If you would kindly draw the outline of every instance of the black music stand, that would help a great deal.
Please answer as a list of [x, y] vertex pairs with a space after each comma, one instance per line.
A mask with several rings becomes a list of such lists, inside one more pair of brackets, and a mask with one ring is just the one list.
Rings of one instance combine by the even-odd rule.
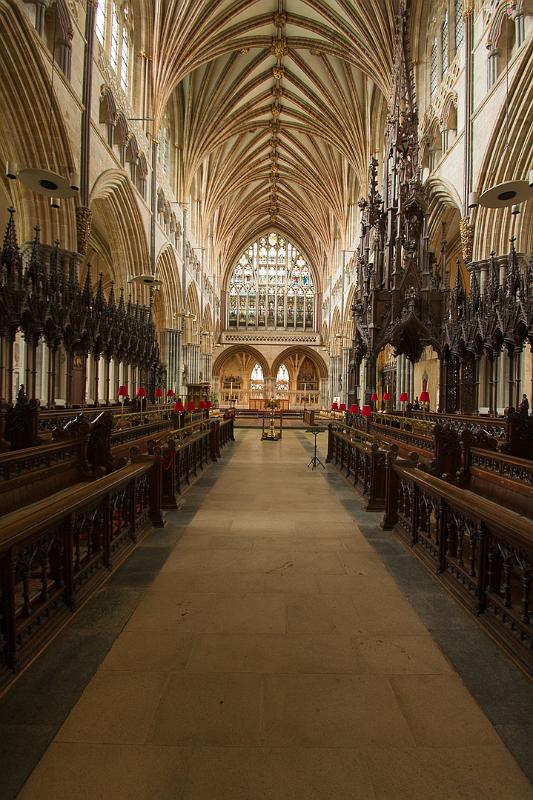
[[311, 465], [313, 470], [317, 468], [319, 464], [325, 470], [325, 466], [322, 462], [317, 455], [317, 435], [323, 432], [326, 429], [319, 427], [314, 427], [312, 428], [306, 429], [306, 432], [312, 433], [314, 436], [314, 455], [308, 465], [308, 469]]

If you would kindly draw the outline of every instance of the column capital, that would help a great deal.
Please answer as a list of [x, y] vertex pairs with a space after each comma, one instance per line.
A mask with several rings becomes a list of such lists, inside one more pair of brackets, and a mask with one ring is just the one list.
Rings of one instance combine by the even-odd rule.
[[473, 13], [474, 7], [474, 1], [472, 0], [463, 0], [463, 17], [466, 21]]

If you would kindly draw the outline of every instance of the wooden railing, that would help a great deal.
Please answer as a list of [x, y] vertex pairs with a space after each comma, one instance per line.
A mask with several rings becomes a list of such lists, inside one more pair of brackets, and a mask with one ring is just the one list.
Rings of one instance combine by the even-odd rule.
[[[387, 451], [379, 446], [369, 434], [355, 429], [341, 423], [335, 422], [328, 425], [328, 449], [326, 463], [335, 463], [348, 478], [353, 478], [353, 484], [366, 499], [366, 510], [380, 510], [384, 508], [385, 502], [385, 460]], [[392, 450], [397, 453], [397, 446], [392, 446]]]
[[[88, 407], [73, 409], [47, 409], [39, 410], [38, 429], [40, 434], [51, 433], [55, 428], [63, 427], [70, 421], [74, 419], [82, 412], [90, 422], [104, 411], [110, 411], [116, 418], [116, 428], [129, 427], [133, 424], [137, 425], [140, 418], [140, 412], [131, 410], [130, 406], [113, 405], [115, 406]], [[150, 420], [159, 419], [170, 416], [172, 404], [160, 404], [156, 405], [149, 405], [143, 413], [143, 417]]]
[[376, 414], [364, 421], [364, 427], [367, 432], [373, 434], [378, 438], [384, 438], [393, 439], [401, 449], [408, 451], [415, 451], [423, 460], [428, 460], [433, 457], [435, 446], [433, 435], [434, 425], [425, 421], [421, 421], [399, 416], [384, 414]]
[[0, 684], [7, 681], [51, 636], [85, 598], [109, 575], [151, 525], [159, 527], [164, 524], [161, 515], [161, 464], [152, 458], [147, 458], [90, 483], [86, 482], [1, 517], [0, 541], [0, 645]]
[[163, 488], [162, 502], [164, 508], [177, 508], [176, 498], [198, 473], [211, 460], [216, 461], [220, 456], [221, 448], [233, 439], [233, 417], [214, 420], [203, 419], [165, 434], [155, 445], [154, 452], [162, 464]]
[[[105, 475], [101, 467], [93, 468], [90, 462], [90, 424], [82, 421], [71, 438], [33, 448], [0, 454], [0, 621], [0, 689], [49, 639], [81, 602], [90, 595], [128, 553], [142, 535], [152, 526], [163, 526], [161, 507], [176, 507], [175, 497], [211, 459], [216, 460], [222, 448], [233, 439], [233, 418], [210, 420], [199, 414], [195, 420], [162, 435], [152, 455], [134, 455], [134, 462]], [[104, 462], [110, 452], [104, 452]]]
[[454, 486], [419, 469], [413, 464], [397, 463], [391, 455], [387, 460], [387, 494], [383, 528], [396, 528], [399, 534], [432, 572], [437, 574], [445, 585], [491, 632], [528, 673], [533, 677], [533, 611], [531, 605], [531, 589], [533, 578], [533, 525], [531, 519], [499, 505], [470, 491]]
[[0, 515], [8, 513], [27, 504], [41, 499], [54, 492], [64, 489], [78, 481], [91, 479], [90, 466], [87, 460], [87, 436], [82, 436], [66, 441], [50, 443], [41, 447], [15, 451], [0, 454]]
[[505, 439], [506, 433], [506, 422], [504, 418], [488, 417], [480, 415], [441, 414], [437, 412], [429, 412], [411, 410], [410, 414], [410, 418], [435, 424], [445, 425], [449, 425], [460, 434], [465, 430], [473, 430], [479, 428], [485, 431], [487, 435], [496, 439], [501, 440]]

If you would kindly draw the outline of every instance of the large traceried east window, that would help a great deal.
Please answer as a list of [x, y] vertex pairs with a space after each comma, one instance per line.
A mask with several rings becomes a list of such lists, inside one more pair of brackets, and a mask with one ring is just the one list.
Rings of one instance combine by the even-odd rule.
[[313, 330], [315, 323], [315, 288], [311, 269], [298, 248], [281, 235], [273, 232], [257, 240], [245, 250], [235, 267], [228, 288], [228, 328], [279, 329]]

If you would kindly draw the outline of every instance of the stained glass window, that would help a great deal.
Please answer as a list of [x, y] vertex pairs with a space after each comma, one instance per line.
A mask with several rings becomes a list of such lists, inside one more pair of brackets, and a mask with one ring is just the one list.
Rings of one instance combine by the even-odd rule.
[[121, 64], [121, 73], [120, 77], [121, 87], [124, 91], [127, 89], [128, 83], [129, 57], [129, 38], [126, 26], [124, 25], [122, 32]]
[[264, 389], [264, 376], [262, 368], [260, 364], [256, 364], [253, 369], [251, 374], [250, 385], [252, 393], [262, 393]]
[[119, 33], [119, 23], [117, 7], [116, 3], [113, 1], [112, 8], [111, 35], [111, 41], [110, 60], [113, 70], [117, 71], [118, 61]]
[[463, 6], [463, 0], [455, 0], [454, 4], [455, 8], [455, 46], [456, 52], [460, 47], [464, 40], [464, 29]]
[[446, 8], [441, 26], [441, 74], [443, 77], [449, 67], [449, 27], [448, 12]]
[[438, 52], [437, 43], [438, 42], [434, 41], [431, 48], [430, 65], [430, 85], [431, 95], [434, 95], [437, 89], [438, 81]]
[[158, 166], [163, 173], [166, 174], [168, 170], [169, 144], [169, 126], [168, 119], [166, 116], [165, 118], [159, 132], [158, 143]]
[[95, 28], [96, 36], [101, 45], [105, 46], [105, 40], [107, 0], [98, 0], [98, 4], [97, 6]]
[[285, 364], [282, 364], [278, 370], [276, 381], [276, 387], [277, 393], [288, 393], [289, 389], [289, 374]]
[[242, 254], [235, 265], [228, 289], [228, 324], [229, 328], [282, 329], [286, 328], [312, 330], [315, 323], [315, 290], [312, 272], [304, 257], [297, 247], [279, 234], [272, 232], [253, 243]]

